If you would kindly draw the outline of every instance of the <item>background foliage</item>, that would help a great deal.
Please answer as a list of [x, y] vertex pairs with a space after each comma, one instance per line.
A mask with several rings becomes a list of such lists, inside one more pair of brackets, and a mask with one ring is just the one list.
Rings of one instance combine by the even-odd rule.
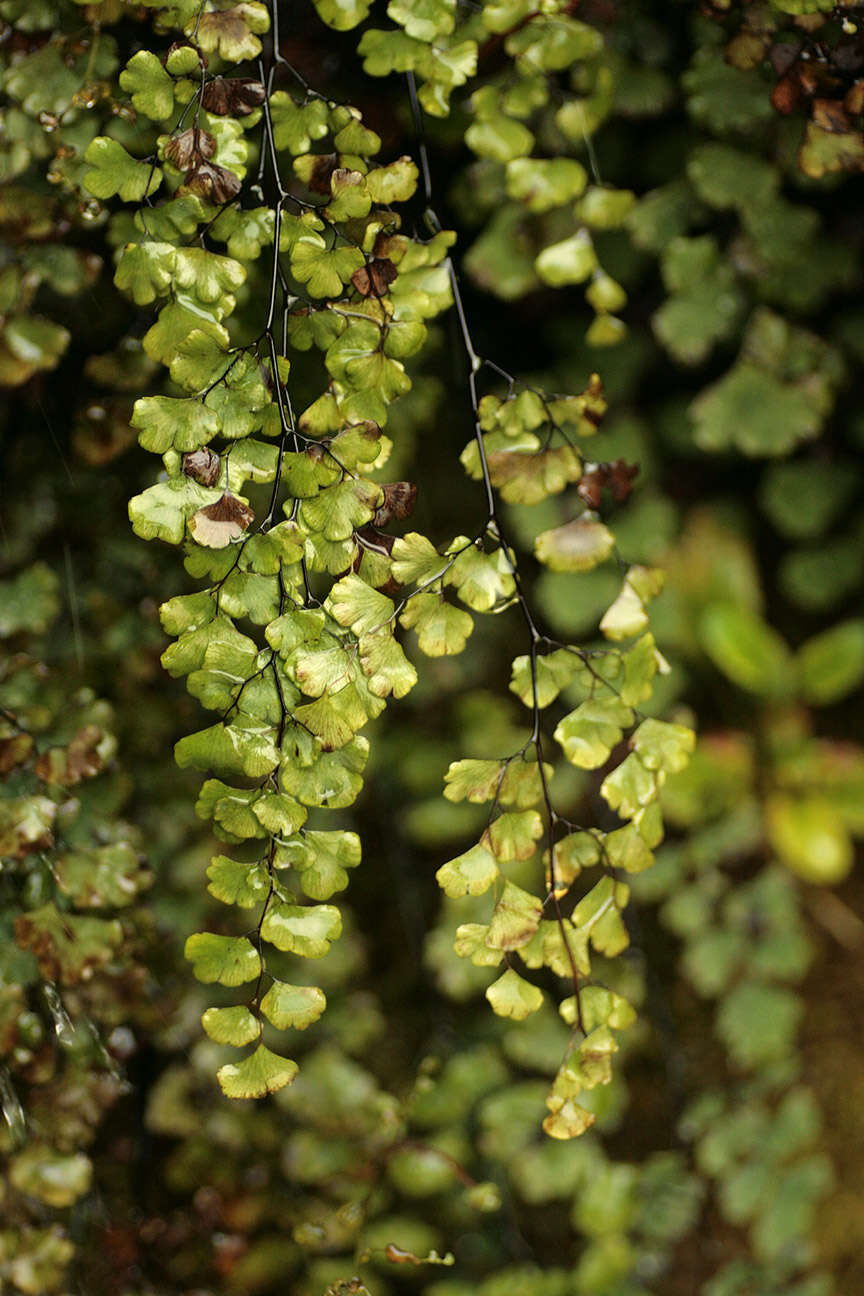
[[0, 707], [2, 1228], [0, 1282], [9, 1292], [566, 1294], [858, 1292], [862, 1277], [858, 885], [850, 874], [864, 819], [861, 473], [855, 371], [862, 358], [860, 176], [864, 160], [864, 14], [814, 0], [736, 6], [490, 3], [321, 1], [304, 5], [5, 1], [0, 378], [5, 388]]

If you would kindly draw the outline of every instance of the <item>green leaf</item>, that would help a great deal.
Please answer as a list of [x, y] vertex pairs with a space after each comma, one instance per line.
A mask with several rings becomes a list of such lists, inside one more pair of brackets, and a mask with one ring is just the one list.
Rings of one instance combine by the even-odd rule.
[[303, 104], [297, 104], [286, 91], [277, 90], [269, 98], [275, 147], [280, 150], [286, 149], [295, 156], [307, 153], [313, 141], [323, 138], [328, 133], [328, 104], [322, 99], [314, 98]]
[[579, 768], [592, 769], [600, 767], [608, 758], [612, 748], [621, 740], [622, 730], [633, 723], [633, 711], [614, 694], [589, 699], [567, 715], [556, 728], [554, 736], [562, 746], [568, 760]]
[[13, 579], [0, 581], [0, 639], [4, 639], [22, 630], [40, 633], [47, 630], [59, 611], [59, 578], [46, 564], [38, 562], [32, 564]]
[[307, 819], [307, 810], [292, 798], [283, 793], [264, 793], [252, 806], [253, 812], [268, 832], [275, 834], [288, 835], [297, 831]]
[[91, 141], [83, 156], [92, 168], [84, 173], [83, 183], [92, 195], [103, 200], [117, 195], [126, 203], [139, 203], [158, 189], [162, 179], [162, 172], [149, 162], [135, 160], [118, 141], [101, 135]]
[[577, 205], [577, 214], [585, 223], [595, 229], [603, 230], [616, 229], [623, 225], [635, 202], [635, 196], [632, 191], [608, 188], [598, 185], [590, 187]]
[[259, 795], [259, 789], [240, 789], [232, 787], [216, 779], [207, 779], [202, 786], [196, 806], [196, 814], [201, 818], [213, 818], [218, 827], [217, 836], [227, 835], [227, 840], [234, 841], [265, 836], [265, 830], [251, 810], [250, 805]]
[[284, 952], [292, 952], [307, 958], [319, 958], [327, 953], [332, 942], [338, 938], [342, 929], [341, 916], [338, 909], [330, 905], [300, 906], [278, 903], [269, 906], [261, 928], [262, 937]]
[[260, 1044], [256, 1051], [237, 1064], [226, 1064], [217, 1071], [218, 1080], [224, 1096], [237, 1099], [262, 1097], [269, 1093], [274, 1093], [292, 1083], [298, 1072], [297, 1064], [273, 1053], [264, 1046]]
[[172, 244], [160, 242], [128, 243], [120, 255], [114, 278], [115, 285], [133, 299], [137, 305], [144, 305], [169, 292], [173, 281], [176, 249]]
[[[580, 663], [579, 655], [565, 647], [536, 658], [535, 664], [537, 685], [536, 694], [537, 705], [541, 708], [548, 706], [571, 681]], [[520, 656], [513, 660], [510, 688], [528, 707], [535, 705], [530, 656]]]
[[233, 860], [223, 855], [214, 856], [207, 868], [208, 892], [224, 903], [246, 909], [252, 908], [266, 901], [270, 887], [270, 879], [265, 867], [259, 863], [249, 864]]
[[535, 543], [535, 556], [553, 571], [580, 572], [589, 571], [607, 558], [614, 548], [615, 538], [604, 524], [589, 517], [582, 517], [556, 528], [542, 532], [537, 537]]
[[601, 794], [613, 810], [619, 813], [623, 818], [634, 819], [649, 805], [655, 800], [665, 775], [652, 773], [641, 762], [635, 753], [631, 753], [621, 764], [607, 776], [601, 787]]
[[232, 257], [222, 256], [201, 248], [176, 248], [175, 259], [175, 281], [178, 288], [186, 290], [200, 302], [206, 304], [213, 304], [233, 293], [246, 281], [246, 268]]
[[505, 48], [514, 57], [522, 76], [534, 71], [549, 72], [566, 70], [577, 61], [588, 60], [600, 53], [603, 47], [603, 37], [594, 27], [557, 12], [554, 16], [534, 13], [525, 23], [517, 22], [515, 29], [506, 37]]
[[653, 864], [654, 857], [646, 842], [634, 824], [629, 824], [607, 834], [604, 840], [604, 851], [610, 867], [632, 873], [640, 873]]
[[[580, 992], [580, 1003], [582, 1020], [586, 1033], [590, 1033], [599, 1026], [607, 1026], [613, 1029], [626, 1029], [636, 1021], [636, 1012], [626, 999], [607, 988], [595, 985], [583, 986]], [[562, 1003], [562, 1015], [570, 1025], [575, 1021], [575, 1001], [571, 998]], [[564, 1004], [569, 1005], [568, 1011], [564, 1011]]]
[[489, 948], [507, 951], [519, 949], [530, 941], [537, 930], [542, 911], [542, 900], [507, 880], [494, 909], [485, 940]]
[[429, 53], [430, 57], [420, 62], [419, 66], [428, 79], [420, 88], [418, 95], [422, 108], [431, 116], [444, 117], [449, 114], [449, 98], [453, 89], [464, 84], [477, 71], [478, 49], [475, 40], [468, 39], [458, 43], [438, 44]]
[[849, 460], [825, 462], [810, 459], [772, 464], [761, 481], [760, 504], [776, 528], [786, 537], [797, 539], [815, 539], [824, 533], [842, 511], [858, 488], [861, 480], [857, 467]]
[[804, 174], [816, 179], [837, 172], [857, 172], [864, 168], [864, 133], [853, 129], [838, 131], [832, 127], [827, 129], [812, 120], [806, 124], [804, 140], [798, 154], [799, 165]]
[[[204, 210], [201, 200], [194, 195], [189, 194], [162, 201], [158, 206], [149, 206], [137, 212], [134, 221], [135, 228], [148, 239], [167, 242], [175, 245], [183, 239], [194, 235], [203, 218]], [[146, 210], [146, 217], [141, 214]]]
[[593, 1113], [575, 1103], [572, 1099], [567, 1099], [551, 1114], [544, 1118], [543, 1129], [550, 1137], [561, 1140], [567, 1140], [578, 1137], [588, 1129], [594, 1122], [596, 1118]]
[[[212, 599], [201, 608], [200, 621], [198, 625], [198, 609], [190, 610], [188, 615], [195, 618], [194, 623], [188, 623], [175, 644], [170, 645], [162, 656], [162, 664], [171, 675], [180, 676], [207, 665], [214, 669], [225, 670], [244, 678], [252, 674], [257, 658], [257, 647], [252, 639], [238, 631], [228, 617], [222, 615], [214, 616], [215, 606]], [[174, 606], [180, 600], [172, 600]]]
[[695, 733], [685, 726], [661, 721], [652, 718], [642, 722], [633, 735], [631, 745], [638, 754], [643, 765], [650, 770], [677, 773], [685, 768], [695, 744]]
[[782, 696], [788, 691], [791, 680], [791, 661], [788, 649], [779, 634], [756, 613], [739, 604], [715, 603], [706, 609], [699, 624], [699, 636], [705, 651], [717, 667], [734, 683], [748, 691], [770, 697]]
[[455, 586], [459, 599], [476, 611], [489, 612], [497, 605], [509, 599], [516, 590], [511, 563], [505, 549], [501, 547], [488, 554], [468, 541], [466, 537], [458, 536], [448, 548], [448, 552], [458, 552], [455, 560], [445, 576], [445, 581]]
[[864, 677], [864, 620], [857, 619], [843, 622], [807, 640], [799, 649], [797, 661], [802, 697], [813, 705], [830, 705], [854, 691]]
[[541, 286], [535, 268], [533, 248], [526, 238], [524, 209], [518, 203], [505, 203], [497, 209], [484, 230], [468, 250], [464, 262], [466, 270], [481, 287], [505, 300], [515, 300]]
[[490, 985], [485, 993], [496, 1015], [521, 1021], [540, 1008], [543, 1003], [543, 992], [522, 978], [513, 969], [509, 969]]
[[[749, 152], [720, 143], [714, 142], [698, 146], [692, 153], [687, 164], [687, 174], [701, 199], [714, 208], [756, 208], [768, 205], [775, 196], [780, 184], [780, 173], [776, 166]], [[696, 241], [707, 248], [709, 240], [701, 239]]]
[[453, 29], [455, 24], [456, 0], [390, 0], [387, 10], [388, 16], [395, 22], [404, 27], [408, 35], [421, 41], [433, 43], [437, 37], [448, 35]]
[[[357, 391], [375, 393], [385, 405], [410, 390], [411, 383], [400, 361], [389, 357], [381, 345], [384, 335], [378, 325], [371, 321], [362, 320], [351, 324], [329, 347], [326, 356], [327, 368], [334, 378], [345, 383]], [[355, 414], [355, 418], [376, 418], [376, 413], [371, 408], [363, 415]], [[377, 414], [377, 422], [383, 422], [384, 414]]]
[[[235, 618], [247, 617], [257, 625], [268, 625], [278, 614], [280, 603], [280, 590], [279, 583], [275, 576], [264, 576], [251, 571], [230, 570], [221, 589], [221, 605], [226, 613]], [[233, 523], [228, 535], [215, 533], [211, 541], [212, 549], [226, 549], [240, 534], [239, 525], [235, 531]], [[200, 527], [194, 530], [199, 544], [202, 540]], [[214, 540], [223, 540], [222, 544], [214, 544]], [[277, 717], [271, 717], [273, 723], [277, 723]]]
[[317, 755], [311, 759], [305, 752], [303, 764], [287, 758], [280, 770], [280, 782], [284, 790], [294, 796], [306, 805], [315, 806], [325, 805], [332, 809], [343, 808], [353, 803], [362, 785], [362, 773], [368, 757], [368, 744], [364, 738], [357, 737], [337, 751], [323, 753], [317, 743]]
[[406, 695], [417, 683], [417, 672], [407, 659], [401, 646], [390, 633], [361, 636], [359, 642], [360, 662], [371, 692], [378, 697], [392, 696], [400, 698]]
[[839, 537], [820, 546], [795, 549], [786, 553], [781, 560], [780, 573], [780, 585], [786, 595], [796, 604], [810, 612], [823, 612], [837, 603], [858, 585], [864, 572], [864, 552], [857, 535]]
[[305, 695], [313, 697], [319, 697], [329, 693], [335, 694], [357, 678], [357, 667], [354, 653], [332, 636], [328, 635], [312, 644], [308, 652], [301, 646], [290, 656], [288, 669], [292, 677]]
[[313, 0], [316, 11], [324, 23], [338, 31], [346, 31], [355, 27], [365, 19], [368, 15], [372, 0]]
[[300, 283], [305, 284], [310, 295], [317, 298], [338, 298], [355, 271], [364, 264], [363, 253], [357, 248], [347, 245], [336, 246], [329, 250], [320, 235], [310, 232], [297, 241], [290, 254], [291, 273]]
[[483, 924], [470, 923], [461, 925], [457, 928], [453, 945], [454, 952], [461, 958], [468, 958], [475, 967], [493, 967], [501, 963], [502, 955], [499, 951], [491, 950], [486, 944], [486, 935], [489, 928]]
[[[602, 311], [595, 316], [585, 335], [585, 342], [592, 347], [605, 347], [618, 345], [626, 335], [626, 326], [623, 321], [606, 312]], [[590, 288], [586, 293], [586, 299], [589, 294]]]
[[54, 368], [70, 342], [70, 334], [64, 327], [40, 316], [19, 314], [7, 316], [2, 332], [2, 339], [8, 354], [14, 362], [8, 381], [9, 385], [17, 385], [26, 381], [37, 371]]
[[580, 162], [569, 158], [540, 159], [521, 157], [508, 161], [506, 173], [507, 192], [509, 197], [525, 204], [530, 212], [542, 212], [562, 206], [581, 195], [587, 183], [587, 174]]
[[142, 48], [131, 58], [118, 78], [122, 89], [131, 95], [132, 103], [136, 111], [156, 121], [163, 120], [171, 115], [174, 105], [174, 82], [156, 55]]
[[643, 250], [658, 253], [674, 238], [686, 232], [698, 207], [691, 187], [686, 180], [675, 180], [644, 195], [630, 212], [627, 223], [632, 240], [637, 247]]
[[401, 31], [368, 29], [363, 33], [357, 48], [364, 60], [363, 65], [364, 71], [371, 76], [385, 76], [392, 72], [420, 71], [424, 76], [431, 72], [430, 50], [426, 43], [417, 40]]
[[239, 1005], [230, 1007], [206, 1009], [202, 1017], [202, 1025], [207, 1035], [217, 1043], [242, 1047], [259, 1037], [261, 1028], [259, 1022], [245, 1006]]
[[180, 452], [191, 452], [209, 443], [220, 431], [220, 422], [216, 414], [200, 401], [159, 396], [138, 398], [129, 425], [139, 430], [139, 441], [143, 448], [157, 454], [163, 454], [172, 448]]
[[773, 107], [769, 98], [764, 95], [764, 82], [755, 67], [743, 70], [730, 65], [725, 60], [723, 50], [706, 46], [696, 50], [690, 69], [683, 75], [682, 82], [688, 94], [688, 110], [694, 119], [717, 133], [737, 131], [757, 131], [772, 121]]
[[[307, 453], [296, 453], [288, 452], [283, 457], [283, 479], [291, 496], [295, 499], [315, 498], [321, 488], [329, 486], [338, 479], [338, 471], [336, 467]], [[313, 518], [321, 517], [328, 512], [326, 504], [322, 513], [316, 513], [313, 509]], [[333, 500], [337, 500], [341, 497], [337, 496]], [[348, 499], [352, 498], [348, 492]]]
[[363, 172], [339, 167], [330, 176], [331, 199], [324, 210], [327, 218], [332, 222], [345, 221], [364, 217], [368, 215], [372, 200], [366, 186], [366, 180]]
[[562, 241], [546, 247], [537, 256], [535, 262], [536, 271], [543, 282], [555, 287], [585, 282], [599, 266], [592, 241], [587, 229], [580, 229], [577, 233]]
[[381, 139], [379, 135], [362, 124], [362, 117], [359, 110], [348, 105], [342, 105], [331, 113], [330, 123], [334, 146], [337, 152], [351, 154], [366, 158], [379, 152], [381, 147]]
[[[340, 748], [347, 744], [372, 715], [378, 714], [385, 704], [381, 700], [361, 696], [355, 684], [348, 684], [335, 695], [325, 695], [310, 703], [294, 709], [294, 718], [319, 739], [325, 751], [330, 751]], [[368, 705], [370, 700], [378, 703], [374, 710]]]
[[459, 802], [465, 800], [480, 804], [495, 799], [501, 788], [506, 765], [498, 760], [463, 759], [450, 764], [445, 777], [445, 788], [444, 795], [450, 802]]
[[420, 650], [428, 656], [433, 657], [458, 654], [462, 652], [473, 629], [473, 621], [470, 614], [449, 604], [439, 594], [420, 594], [413, 596], [400, 617], [401, 625], [416, 630]]
[[[535, 504], [565, 489], [568, 484], [579, 480], [582, 475], [582, 462], [577, 452], [569, 445], [540, 450], [539, 439], [532, 434], [525, 434], [522, 440], [503, 445], [501, 449], [491, 449], [488, 443], [494, 438], [485, 438], [490, 479], [504, 501], [516, 503]], [[471, 441], [459, 458], [469, 475], [476, 480], [482, 480], [483, 470], [476, 442]]]
[[648, 622], [646, 604], [662, 590], [666, 574], [660, 569], [641, 566], [634, 566], [629, 569], [620, 593], [604, 615], [600, 623], [600, 628], [607, 638], [617, 641], [633, 637], [646, 629]]
[[539, 813], [533, 809], [505, 812], [496, 817], [483, 834], [483, 842], [490, 846], [495, 857], [500, 862], [529, 859], [536, 853], [536, 843], [543, 834], [543, 822]]
[[502, 163], [525, 157], [532, 149], [534, 142], [534, 135], [520, 122], [516, 121], [500, 112], [495, 112], [472, 122], [465, 133], [465, 142], [478, 156]]
[[334, 583], [325, 605], [340, 625], [348, 626], [357, 636], [379, 631], [390, 622], [394, 612], [394, 604], [391, 600], [367, 584], [354, 574]]
[[[507, 762], [500, 788], [499, 799], [504, 806], [514, 805], [519, 808], [527, 808], [543, 800], [544, 796], [543, 782], [541, 776], [540, 767], [536, 761], [516, 756]], [[543, 770], [548, 784], [553, 772], [551, 765], [544, 763]]]
[[76, 908], [122, 908], [134, 902], [141, 890], [150, 883], [150, 876], [143, 868], [138, 852], [127, 842], [121, 841], [112, 844], [71, 852], [61, 856], [54, 866], [54, 875], [60, 891], [71, 898]]
[[603, 271], [599, 270], [593, 274], [591, 282], [585, 293], [585, 298], [595, 311], [601, 314], [623, 310], [627, 303], [627, 294], [620, 284]]
[[124, 939], [123, 927], [116, 921], [61, 912], [50, 902], [37, 909], [20, 914], [14, 919], [15, 938], [21, 950], [32, 950], [44, 979], [71, 986], [90, 977], [114, 958]]
[[179, 544], [183, 540], [186, 529], [187, 518], [203, 506], [215, 503], [220, 497], [221, 491], [205, 489], [185, 476], [165, 482], [160, 482], [131, 499], [129, 503], [129, 516], [134, 532], [143, 539], [160, 539], [172, 544]]
[[356, 530], [370, 521], [381, 501], [381, 488], [374, 482], [350, 479], [322, 489], [312, 498], [304, 499], [301, 508], [301, 521], [309, 532], [321, 532], [327, 540], [338, 541], [350, 538]]
[[392, 552], [392, 570], [394, 578], [401, 584], [422, 583], [433, 580], [443, 573], [449, 561], [447, 557], [441, 556], [429, 540], [419, 533], [409, 532], [403, 537], [397, 537], [394, 542]]
[[690, 406], [696, 444], [705, 451], [719, 451], [733, 446], [748, 456], [779, 456], [792, 450], [798, 441], [816, 437], [823, 420], [805, 387], [786, 382], [747, 361], [740, 361], [722, 378], [705, 389]]
[[219, 58], [236, 63], [255, 58], [260, 54], [262, 46], [255, 33], [265, 32], [269, 26], [269, 15], [265, 4], [247, 0], [242, 1], [225, 11], [200, 13], [186, 25], [186, 35], [193, 36], [205, 54], [216, 54]]
[[[207, 387], [225, 371], [227, 358], [223, 343], [223, 335], [211, 329], [194, 328], [177, 341], [173, 357], [168, 361], [170, 376], [174, 382], [190, 391], [198, 392]], [[223, 435], [231, 435], [223, 418]], [[147, 338], [145, 338], [145, 349], [147, 349]]]
[[175, 760], [181, 768], [191, 767], [200, 770], [239, 775], [256, 778], [269, 773], [279, 764], [280, 751], [273, 741], [273, 730], [268, 726], [256, 725], [250, 722], [249, 727], [241, 728], [239, 724], [217, 724], [180, 739], [174, 747]]
[[854, 863], [854, 847], [840, 810], [825, 797], [813, 794], [800, 794], [793, 798], [787, 795], [775, 794], [766, 801], [765, 818], [768, 840], [782, 862], [795, 874], [811, 884], [827, 886], [842, 882], [848, 875]]
[[[271, 209], [263, 207], [242, 210], [238, 208], [229, 207], [224, 210], [209, 227], [209, 233], [213, 238], [226, 243], [229, 256], [245, 261], [257, 261], [263, 247], [272, 243], [274, 236], [274, 215]], [[281, 92], [275, 92], [271, 98], [271, 104]]]
[[[93, 1177], [93, 1163], [84, 1153], [63, 1154], [46, 1144], [32, 1143], [10, 1161], [8, 1172], [10, 1185], [18, 1192], [47, 1206], [59, 1209], [70, 1207], [90, 1190]], [[17, 1240], [19, 1245], [27, 1248], [21, 1258], [31, 1262], [12, 1268], [18, 1288], [26, 1293], [28, 1286], [32, 1292], [39, 1290], [30, 1283], [33, 1272], [28, 1233], [22, 1229]]]
[[[495, 858], [487, 847], [479, 843], [468, 851], [445, 864], [436, 873], [436, 878], [441, 888], [448, 897], [456, 899], [466, 895], [480, 895], [486, 892], [499, 875]], [[445, 795], [449, 794], [454, 784], [451, 780]], [[453, 800], [458, 799], [450, 794], [449, 799]], [[463, 766], [469, 762], [460, 762]], [[469, 799], [478, 799], [469, 795]]]
[[276, 854], [276, 867], [290, 866], [298, 872], [304, 893], [312, 899], [324, 900], [347, 887], [349, 879], [347, 870], [357, 866], [361, 859], [361, 845], [359, 837], [355, 833], [339, 830], [330, 831], [308, 830], [301, 836], [279, 843]]
[[646, 634], [622, 657], [623, 679], [618, 685], [619, 695], [623, 701], [629, 705], [636, 705], [651, 695], [653, 680], [658, 668], [658, 655], [652, 634]]
[[617, 882], [608, 876], [603, 878], [586, 894], [573, 911], [572, 922], [579, 931], [588, 934], [592, 944], [599, 953], [612, 957], [623, 951], [629, 945], [629, 937], [622, 918], [622, 912], [629, 897], [630, 889], [625, 883]]
[[402, 156], [386, 166], [372, 169], [366, 174], [366, 186], [373, 203], [387, 206], [397, 202], [406, 202], [415, 194], [419, 172], [416, 165], [410, 157]]
[[803, 1004], [796, 994], [787, 989], [754, 981], [742, 981], [725, 996], [718, 1010], [716, 1028], [732, 1059], [737, 1065], [745, 1069], [762, 1067], [786, 1057], [794, 1046], [794, 1038], [803, 1014]]
[[261, 1010], [274, 1027], [280, 1030], [295, 1029], [304, 1030], [321, 1016], [326, 1007], [326, 997], [318, 987], [296, 986], [275, 980], [261, 1002]]
[[210, 933], [197, 933], [188, 937], [185, 946], [185, 957], [193, 963], [193, 971], [196, 979], [205, 983], [218, 983], [228, 987], [236, 987], [257, 977], [260, 970], [260, 959], [257, 951], [247, 938], [223, 936]]
[[600, 842], [595, 834], [584, 831], [579, 831], [567, 835], [554, 845], [555, 885], [559, 893], [567, 890], [571, 884], [581, 873], [583, 869], [597, 864], [601, 858]]

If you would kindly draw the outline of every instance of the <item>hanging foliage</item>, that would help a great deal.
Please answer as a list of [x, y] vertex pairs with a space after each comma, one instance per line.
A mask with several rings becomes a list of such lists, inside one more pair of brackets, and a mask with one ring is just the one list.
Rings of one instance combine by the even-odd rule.
[[864, 575], [851, 377], [861, 356], [861, 234], [846, 195], [862, 165], [862, 14], [855, 5], [650, 6], [318, 0], [302, 6], [216, 0], [0, 0], [5, 27], [0, 270], [0, 383], [9, 390], [10, 494], [0, 632], [12, 651], [0, 677], [3, 964], [0, 979], [0, 1089], [8, 1219], [0, 1236], [0, 1283], [14, 1292], [200, 1291], [459, 1295], [828, 1294], [831, 1270], [860, 1268], [825, 1203], [857, 1134], [837, 1113], [830, 1066], [813, 1065], [818, 976], [861, 941], [850, 874], [861, 833], [864, 761], [853, 723], [864, 665], [862, 620], [843, 606]]

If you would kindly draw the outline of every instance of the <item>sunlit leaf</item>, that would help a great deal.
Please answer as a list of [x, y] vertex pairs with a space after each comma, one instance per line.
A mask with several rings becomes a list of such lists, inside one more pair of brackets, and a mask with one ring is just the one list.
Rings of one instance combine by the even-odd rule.
[[510, 968], [486, 990], [486, 995], [496, 1015], [510, 1018], [520, 1021], [539, 1009], [544, 1001], [542, 991], [528, 982]]
[[261, 969], [258, 953], [247, 938], [222, 936], [210, 933], [197, 933], [187, 938], [184, 955], [193, 963], [193, 970], [197, 979], [206, 983], [217, 982], [226, 986], [238, 986], [255, 978]]
[[217, 1076], [222, 1091], [227, 1097], [237, 1099], [262, 1097], [269, 1093], [274, 1093], [292, 1083], [298, 1071], [297, 1064], [273, 1053], [262, 1044], [254, 1052], [237, 1064], [227, 1064], [218, 1069]]
[[238, 1005], [224, 1008], [208, 1008], [202, 1016], [202, 1024], [207, 1035], [217, 1043], [242, 1047], [260, 1036], [260, 1024], [247, 1007]]
[[275, 980], [261, 1002], [261, 1010], [267, 1018], [277, 1029], [285, 1030], [290, 1028], [304, 1030], [321, 1016], [326, 1006], [326, 1000], [322, 991], [316, 987], [294, 986]]

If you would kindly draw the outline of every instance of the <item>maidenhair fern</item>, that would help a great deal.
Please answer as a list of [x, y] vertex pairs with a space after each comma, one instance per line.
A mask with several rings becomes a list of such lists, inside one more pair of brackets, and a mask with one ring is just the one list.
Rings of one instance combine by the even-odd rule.
[[[630, 891], [620, 875], [647, 868], [662, 832], [656, 797], [668, 773], [681, 769], [693, 742], [690, 730], [638, 715], [662, 660], [647, 629], [646, 605], [663, 583], [654, 569], [622, 566], [622, 589], [600, 624], [614, 648], [589, 650], [550, 639], [539, 629], [497, 500], [533, 505], [587, 478], [574, 517], [536, 536], [535, 558], [555, 572], [588, 572], [613, 551], [614, 537], [597, 512], [607, 468], [587, 465], [581, 441], [594, 433], [605, 408], [598, 377], [581, 396], [546, 395], [476, 354], [447, 232], [436, 217], [421, 116], [447, 114], [449, 92], [475, 71], [477, 35], [507, 31], [514, 17], [490, 7], [455, 31], [453, 8], [389, 7], [401, 31], [366, 30], [358, 47], [369, 73], [407, 72], [425, 191], [427, 236], [407, 235], [400, 208], [414, 197], [420, 172], [412, 158], [380, 159], [381, 141], [356, 109], [323, 98], [281, 55], [276, 10], [270, 12], [269, 56], [259, 58], [257, 79], [224, 77], [218, 69], [256, 57], [269, 17], [262, 4], [227, 12], [158, 4], [158, 23], [183, 29], [164, 64], [142, 49], [119, 76], [139, 118], [137, 141], [99, 136], [88, 145], [83, 185], [94, 197], [144, 204], [112, 218], [119, 246], [115, 283], [141, 307], [160, 304], [143, 349], [169, 371], [170, 388], [138, 399], [131, 420], [145, 449], [163, 455], [164, 476], [129, 504], [136, 534], [185, 546], [187, 569], [205, 588], [163, 605], [162, 625], [176, 640], [162, 660], [216, 720], [176, 744], [177, 763], [207, 773], [196, 808], [228, 847], [207, 869], [211, 894], [249, 915], [246, 934], [196, 933], [185, 947], [199, 981], [248, 989], [241, 1004], [208, 1008], [203, 1028], [217, 1043], [254, 1048], [218, 1071], [226, 1095], [252, 1098], [290, 1083], [297, 1071], [268, 1030], [306, 1029], [326, 1008], [323, 991], [282, 979], [278, 953], [321, 959], [341, 932], [337, 896], [361, 858], [358, 836], [326, 821], [357, 798], [369, 749], [365, 726], [417, 680], [396, 628], [412, 630], [422, 653], [437, 658], [462, 651], [479, 614], [514, 610], [525, 626], [525, 650], [513, 661], [514, 688], [530, 711], [526, 741], [499, 760], [459, 761], [447, 773], [447, 798], [489, 804], [489, 822], [480, 840], [437, 874], [448, 896], [489, 894], [489, 922], [459, 927], [456, 952], [501, 973], [486, 991], [494, 1012], [520, 1021], [543, 1003], [542, 968], [569, 986], [560, 1005], [575, 1040], [549, 1095], [546, 1131], [561, 1139], [580, 1133], [594, 1118], [575, 1101], [581, 1090], [608, 1080], [615, 1029], [633, 1020], [630, 1006], [592, 980], [589, 948], [614, 956], [629, 943], [621, 915]], [[556, 70], [599, 53], [599, 36], [562, 9], [524, 16], [504, 45], [513, 70], [475, 89], [467, 144], [512, 168], [514, 200], [577, 222], [576, 232], [538, 253], [537, 272], [553, 285], [586, 280], [597, 267], [586, 226], [617, 223], [631, 196], [585, 186], [582, 168], [527, 159], [535, 138], [524, 124], [547, 102]], [[423, 347], [429, 322], [454, 303], [463, 340], [475, 436], [461, 459], [486, 492], [487, 516], [475, 533], [449, 539], [391, 531], [411, 513], [416, 486], [381, 480], [391, 444], [385, 433], [389, 406], [412, 387], [405, 363]], [[606, 832], [572, 823], [552, 795], [551, 741], [540, 713], [567, 687], [580, 698], [553, 730], [564, 756], [580, 769], [608, 768], [600, 793], [624, 825]], [[320, 354], [327, 375], [313, 400], [296, 401], [291, 365], [309, 349]], [[587, 295], [601, 309], [623, 295], [597, 274]], [[342, 30], [364, 15], [321, 7], [322, 17]], [[245, 490], [273, 484], [257, 517]], [[149, 118], [162, 132], [148, 155]], [[580, 874], [594, 866], [603, 876], [586, 886]], [[481, 390], [506, 378], [505, 394]]]
[[859, 931], [850, 873], [862, 825], [864, 773], [853, 694], [864, 675], [862, 619], [832, 611], [863, 579], [854, 369], [864, 352], [857, 290], [862, 238], [844, 200], [864, 157], [859, 6], [793, 0], [729, 7], [498, 2], [322, 0], [299, 6], [225, 0], [0, 0], [5, 95], [0, 143], [0, 385], [10, 389], [0, 625], [11, 651], [0, 673], [0, 900], [0, 1155], [7, 1170], [0, 1284], [20, 1293], [207, 1290], [387, 1295], [398, 1285], [431, 1296], [642, 1296], [650, 1290], [827, 1295], [829, 1267], [861, 1267], [847, 1240], [856, 1112], [846, 1098], [860, 1057], [848, 1020]]

